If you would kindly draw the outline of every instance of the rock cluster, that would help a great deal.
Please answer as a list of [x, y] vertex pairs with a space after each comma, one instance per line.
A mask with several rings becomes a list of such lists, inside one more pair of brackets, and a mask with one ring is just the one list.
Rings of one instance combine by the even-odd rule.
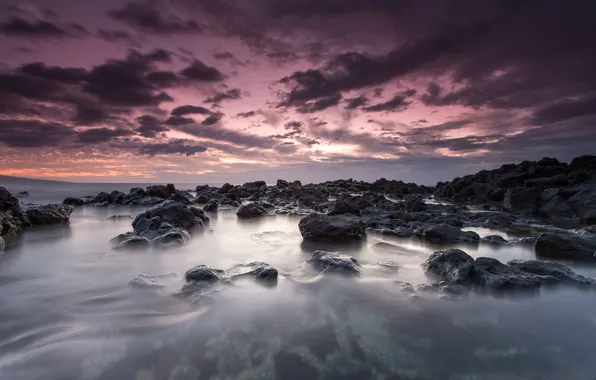
[[177, 190], [172, 183], [167, 185], [155, 185], [149, 186], [144, 189], [137, 187], [131, 188], [128, 194], [115, 190], [109, 193], [105, 192], [101, 192], [94, 196], [87, 196], [82, 198], [68, 197], [64, 199], [63, 204], [78, 206], [88, 205], [95, 206], [123, 205], [144, 206], [152, 206], [160, 203], [168, 199], [184, 204], [189, 205], [193, 203], [193, 196], [187, 192]]
[[544, 158], [539, 161], [525, 161], [519, 164], [508, 164], [494, 170], [486, 170], [447, 182], [438, 182], [434, 192], [435, 197], [460, 203], [493, 206], [508, 212], [539, 215], [558, 223], [566, 223], [572, 225], [589, 225], [596, 224], [596, 156], [581, 156], [573, 159], [569, 164], [560, 162], [553, 158]]

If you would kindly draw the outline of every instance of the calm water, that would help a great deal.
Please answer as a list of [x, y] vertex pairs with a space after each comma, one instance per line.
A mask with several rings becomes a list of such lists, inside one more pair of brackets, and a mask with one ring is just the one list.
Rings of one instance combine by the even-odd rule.
[[[499, 299], [488, 296], [474, 296], [454, 302], [432, 298], [412, 299], [396, 291], [394, 279], [418, 284], [426, 281], [419, 264], [437, 247], [371, 236], [361, 245], [344, 247], [303, 244], [297, 227], [299, 217], [274, 216], [248, 222], [238, 221], [233, 211], [223, 211], [211, 216], [211, 228], [195, 236], [187, 246], [171, 251], [135, 253], [111, 252], [108, 241], [117, 234], [131, 230], [130, 220], [107, 221], [112, 214], [136, 214], [143, 209], [119, 208], [78, 208], [72, 215], [70, 226], [27, 231], [16, 248], [0, 256], [0, 379], [129, 379], [133, 380], [256, 379], [596, 379], [596, 292], [561, 288], [532, 297]], [[279, 269], [283, 275], [276, 287], [263, 287], [250, 281], [226, 288], [196, 306], [171, 296], [182, 285], [184, 271], [200, 263], [222, 268], [253, 261], [265, 261]], [[363, 265], [365, 274], [361, 279], [315, 278], [301, 265], [317, 247], [339, 250], [354, 255]], [[504, 261], [515, 258], [533, 258], [532, 248], [481, 246], [477, 249], [463, 248], [473, 256], [492, 256]], [[140, 274], [164, 275], [165, 288], [158, 290], [129, 288], [128, 281]], [[398, 271], [377, 266], [382, 260], [399, 263]], [[596, 276], [595, 268], [575, 267], [581, 274]], [[51, 195], [58, 198], [77, 193], [81, 189]], [[499, 231], [475, 229], [482, 237]]]

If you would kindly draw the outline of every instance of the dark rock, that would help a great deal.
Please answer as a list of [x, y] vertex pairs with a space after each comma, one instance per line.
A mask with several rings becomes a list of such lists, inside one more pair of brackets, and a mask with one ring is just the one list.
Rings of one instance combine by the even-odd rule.
[[232, 275], [233, 279], [240, 277], [251, 277], [259, 281], [271, 283], [277, 282], [278, 277], [278, 273], [277, 269], [266, 263], [260, 262], [252, 262], [252, 263], [240, 265], [236, 266], [233, 270], [244, 269], [248, 269], [248, 271], [242, 271], [242, 273]]
[[61, 204], [47, 204], [49, 205], [34, 206], [26, 209], [26, 214], [28, 219], [32, 225], [37, 226], [69, 223], [69, 218], [74, 209], [74, 206]]
[[115, 190], [109, 194], [108, 201], [111, 204], [120, 204], [123, 202], [122, 201], [126, 195], [125, 193]]
[[19, 191], [21, 192], [17, 192], [15, 196], [18, 198], [25, 198], [31, 195], [29, 193], [28, 191]]
[[144, 237], [133, 235], [124, 239], [118, 243], [112, 248], [115, 250], [143, 250], [149, 248], [151, 244], [150, 240]]
[[589, 187], [582, 190], [568, 199], [568, 203], [571, 208], [580, 216], [585, 223], [589, 225], [596, 224], [596, 185]]
[[457, 284], [466, 285], [470, 283], [471, 284], [474, 266], [474, 259], [465, 252], [459, 249], [447, 249], [449, 250], [435, 252], [427, 259], [423, 265], [425, 272], [445, 280], [451, 284]]
[[536, 240], [534, 247], [535, 252], [537, 256], [545, 258], [578, 261], [592, 261], [596, 260], [596, 239], [592, 239], [585, 236], [566, 234], [542, 233]]
[[211, 200], [203, 207], [203, 211], [208, 212], [217, 212], [219, 207], [219, 202], [215, 200]]
[[473, 267], [473, 277], [475, 285], [485, 291], [498, 293], [508, 291], [515, 291], [536, 289], [540, 287], [543, 282], [553, 282], [552, 280], [541, 278], [537, 276], [508, 266], [493, 258], [481, 257], [475, 260]]
[[409, 195], [405, 197], [406, 208], [408, 212], [419, 212], [427, 210], [427, 206], [424, 202], [420, 196], [414, 195]]
[[[6, 246], [6, 243], [2, 237], [0, 237], [0, 252], [5, 250]], [[2, 233], [2, 229], [0, 224], [0, 234]]]
[[100, 192], [92, 199], [90, 203], [97, 204], [108, 204], [110, 199], [110, 194], [109, 194], [106, 192]]
[[180, 227], [190, 231], [197, 227], [204, 227], [209, 220], [202, 210], [184, 205], [171, 200], [167, 200], [159, 204], [138, 215], [132, 223], [136, 230], [136, 226], [142, 218], [149, 219], [158, 217], [160, 221], [169, 223], [175, 227]]
[[190, 240], [190, 236], [188, 232], [182, 228], [173, 228], [168, 230], [164, 233], [158, 236], [152, 240], [152, 244], [153, 244], [158, 248], [170, 248], [177, 247], [181, 246], [185, 244]]
[[318, 250], [313, 253], [313, 255], [306, 261], [318, 270], [325, 272], [342, 274], [347, 275], [360, 275], [360, 266], [357, 261], [357, 260], [350, 256], [336, 252], [331, 252]]
[[299, 229], [304, 239], [310, 240], [333, 241], [359, 240], [365, 237], [366, 228], [366, 224], [357, 217], [349, 215], [342, 215], [330, 216], [312, 213], [299, 221]]
[[181, 192], [176, 192], [169, 197], [170, 200], [180, 203], [184, 205], [189, 205], [193, 204], [193, 202], [191, 198], [187, 195]]
[[479, 235], [472, 231], [463, 231], [459, 228], [446, 225], [433, 225], [429, 226], [425, 226], [417, 230], [416, 234], [423, 239], [429, 242], [437, 244], [472, 243], [470, 244], [478, 243], [480, 239]]
[[576, 273], [566, 266], [559, 263], [534, 260], [521, 260], [512, 260], [507, 263], [510, 267], [526, 272], [541, 276], [548, 276], [556, 278], [562, 283], [578, 285], [590, 285], [594, 284], [594, 280], [585, 278], [585, 277]]
[[168, 186], [160, 185], [152, 185], [154, 186], [149, 186], [145, 189], [145, 193], [144, 195], [148, 197], [155, 197], [159, 198], [166, 199], [171, 195], [173, 194], [172, 189], [167, 187]]
[[542, 178], [537, 178], [529, 179], [524, 182], [524, 187], [560, 187], [567, 186], [569, 182], [568, 178], [566, 174], [560, 174], [552, 177]]
[[225, 183], [219, 190], [218, 192], [221, 194], [226, 194], [233, 190], [234, 188], [234, 186], [228, 183]]
[[130, 189], [130, 192], [121, 199], [121, 203], [126, 205], [131, 204], [142, 199], [145, 195], [145, 190], [141, 188], [136, 187]]
[[130, 215], [113, 215], [105, 219], [108, 220], [117, 220], [128, 219], [132, 219], [134, 218]]
[[159, 197], [147, 196], [145, 196], [136, 201], [131, 202], [130, 205], [150, 206], [154, 206], [159, 204], [164, 201], [164, 199]]
[[570, 162], [569, 167], [571, 171], [588, 170], [596, 170], [596, 156], [592, 155], [586, 155], [580, 156], [575, 158]]
[[68, 197], [63, 200], [63, 204], [67, 205], [78, 206], [82, 206], [86, 203], [85, 202], [83, 199], [74, 197]]
[[268, 214], [267, 210], [262, 206], [258, 203], [254, 202], [243, 205], [237, 210], [236, 215], [240, 218], [246, 218], [262, 216]]
[[289, 183], [287, 181], [280, 179], [278, 179], [276, 185], [277, 188], [285, 188], [289, 187]]
[[332, 205], [327, 215], [333, 215], [352, 214], [360, 217], [361, 210], [373, 206], [373, 202], [371, 197], [367, 196], [353, 196], [346, 194], [339, 197]]
[[563, 219], [570, 220], [575, 220], [580, 221], [580, 217], [578, 215], [568, 204], [564, 199], [557, 195], [555, 195], [545, 204], [539, 209], [539, 213], [544, 216], [552, 220], [559, 220]]
[[508, 242], [506, 239], [499, 235], [489, 235], [482, 238], [481, 241], [488, 243], [495, 244], [507, 244]]
[[186, 282], [221, 282], [229, 280], [229, 276], [227, 275], [226, 271], [220, 269], [216, 269], [205, 265], [199, 265], [188, 270], [185, 275]]
[[504, 210], [509, 212], [530, 214], [536, 212], [538, 208], [538, 201], [540, 193], [537, 189], [531, 188], [516, 187], [508, 189], [505, 195], [503, 207]]

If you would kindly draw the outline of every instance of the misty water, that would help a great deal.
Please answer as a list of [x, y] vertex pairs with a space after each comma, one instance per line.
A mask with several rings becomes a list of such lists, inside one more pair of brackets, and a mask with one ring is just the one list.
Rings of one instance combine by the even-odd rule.
[[[188, 245], [168, 251], [113, 252], [108, 240], [131, 229], [131, 219], [105, 220], [113, 214], [135, 215], [144, 209], [120, 206], [105, 208], [83, 207], [73, 211], [70, 225], [25, 231], [17, 245], [0, 256], [0, 379], [129, 379], [134, 380], [257, 379], [596, 379], [596, 292], [570, 288], [542, 289], [538, 295], [500, 298], [479, 294], [456, 300], [445, 300], [432, 296], [412, 297], [400, 291], [396, 279], [414, 285], [429, 282], [419, 265], [437, 248], [411, 241], [371, 235], [362, 244], [346, 246], [303, 243], [298, 228], [299, 216], [280, 215], [242, 221], [229, 209], [210, 215], [210, 227], [194, 236]], [[196, 305], [172, 296], [183, 285], [185, 271], [200, 263], [223, 269], [254, 261], [265, 261], [281, 271], [277, 286], [266, 287], [249, 280], [223, 288]], [[357, 258], [365, 268], [362, 278], [316, 277], [301, 265], [315, 249], [339, 250]], [[84, 185], [63, 187], [27, 190], [32, 194], [23, 202], [44, 203], [59, 201], [67, 196], [94, 194], [106, 188], [128, 190], [129, 186]], [[535, 258], [531, 247], [481, 245], [476, 247], [460, 246], [472, 256], [493, 256], [501, 261]], [[138, 289], [127, 285], [138, 274], [159, 275], [166, 286], [160, 289]], [[572, 264], [572, 268], [585, 276], [596, 277], [596, 268]], [[482, 236], [497, 233], [511, 239], [505, 231], [474, 229]], [[398, 269], [376, 264], [390, 261], [398, 264]]]

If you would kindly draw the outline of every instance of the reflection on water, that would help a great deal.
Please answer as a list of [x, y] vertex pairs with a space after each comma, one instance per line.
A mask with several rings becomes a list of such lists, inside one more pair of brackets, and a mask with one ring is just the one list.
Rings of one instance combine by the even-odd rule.
[[[371, 235], [362, 244], [341, 246], [301, 242], [297, 217], [275, 216], [240, 222], [231, 210], [212, 215], [211, 228], [194, 236], [189, 244], [176, 250], [135, 253], [111, 252], [108, 240], [130, 229], [131, 220], [105, 220], [112, 214], [137, 214], [141, 208], [77, 208], [68, 227], [35, 230], [25, 233], [17, 246], [0, 257], [0, 379], [132, 379], [136, 380], [193, 379], [594, 379], [596, 370], [593, 354], [596, 348], [596, 294], [573, 289], [542, 290], [540, 296], [520, 299], [498, 299], [487, 296], [473, 296], [456, 302], [427, 298], [414, 298], [393, 290], [393, 279], [419, 284], [427, 281], [419, 264], [437, 247], [406, 239], [394, 239]], [[276, 287], [263, 287], [247, 280], [214, 295], [209, 301], [195, 306], [171, 296], [183, 284], [183, 272], [200, 263], [222, 268], [253, 261], [265, 261], [284, 273]], [[362, 279], [325, 278], [302, 282], [300, 267], [315, 249], [340, 250], [357, 258], [364, 266]], [[532, 249], [524, 246], [499, 246], [482, 243], [476, 246], [459, 246], [473, 256], [491, 256], [503, 261], [516, 258], [533, 258]], [[129, 288], [128, 281], [140, 274], [176, 273], [166, 277], [164, 288], [156, 290]], [[595, 276], [595, 268], [575, 267], [581, 274]], [[475, 229], [482, 236], [501, 233], [493, 230]], [[398, 267], [374, 265], [381, 262], [396, 262]]]

